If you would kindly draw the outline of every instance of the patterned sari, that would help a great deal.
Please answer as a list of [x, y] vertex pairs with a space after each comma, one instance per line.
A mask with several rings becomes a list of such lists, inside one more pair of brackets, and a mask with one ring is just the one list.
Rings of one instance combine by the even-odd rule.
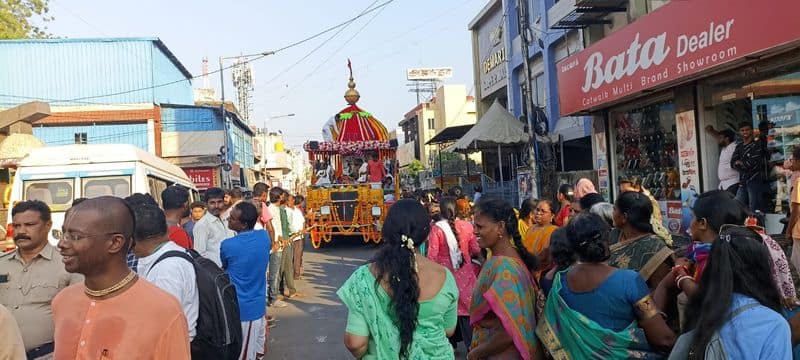
[[537, 292], [532, 275], [520, 260], [505, 256], [495, 256], [487, 260], [482, 269], [472, 297], [473, 301], [470, 310], [470, 323], [473, 327], [472, 349], [489, 340], [492, 334], [492, 329], [484, 328], [477, 324], [482, 320], [496, 317], [506, 332], [513, 339], [513, 344], [521, 359], [529, 360], [534, 357], [536, 340], [534, 306]]
[[627, 269], [639, 272], [646, 282], [664, 261], [672, 256], [673, 252], [665, 243], [663, 239], [657, 235], [651, 234], [635, 241], [627, 242], [618, 242], [620, 232], [616, 229], [611, 232], [611, 239], [612, 245], [610, 246], [611, 256], [609, 260], [609, 265], [622, 269]]
[[546, 349], [555, 360], [586, 359], [661, 359], [663, 356], [651, 351], [643, 330], [639, 328], [636, 321], [632, 322], [628, 327], [618, 332], [613, 331], [605, 328], [578, 312], [571, 309], [560, 295], [562, 285], [561, 276], [566, 273], [562, 271], [556, 274], [553, 281], [553, 285], [546, 302], [543, 319], [540, 320], [536, 329], [536, 333]]

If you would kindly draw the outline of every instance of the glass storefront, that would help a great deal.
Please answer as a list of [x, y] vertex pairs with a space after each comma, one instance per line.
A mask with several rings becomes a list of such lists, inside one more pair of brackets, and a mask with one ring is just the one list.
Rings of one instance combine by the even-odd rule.
[[[610, 113], [612, 160], [613, 174], [615, 178], [614, 184], [618, 187], [620, 179], [637, 179], [658, 201], [677, 200], [681, 198], [675, 123], [675, 109], [672, 101], [667, 101], [636, 108], [616, 110]], [[613, 194], [619, 194], [618, 189], [614, 189]]]
[[[705, 123], [719, 130], [726, 129], [733, 130], [737, 135], [737, 141], [741, 143], [740, 123], [745, 122], [752, 125], [757, 142], [761, 147], [762, 159], [758, 166], [758, 171], [763, 180], [760, 190], [763, 197], [758, 205], [761, 211], [775, 216], [767, 216], [767, 227], [780, 228], [779, 221], [789, 209], [789, 198], [791, 186], [792, 172], [784, 166], [792, 157], [792, 150], [800, 144], [800, 60], [788, 61], [782, 59], [768, 60], [740, 71], [710, 79], [702, 83], [702, 101], [709, 106], [705, 107]], [[712, 148], [708, 152], [720, 151]]]

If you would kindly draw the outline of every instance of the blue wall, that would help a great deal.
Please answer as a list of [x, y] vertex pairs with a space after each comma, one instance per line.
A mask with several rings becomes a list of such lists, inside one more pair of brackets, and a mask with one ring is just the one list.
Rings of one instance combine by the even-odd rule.
[[[164, 104], [161, 108], [162, 131], [171, 132], [224, 131], [224, 125], [221, 119], [221, 112], [218, 108], [203, 106], [176, 106], [169, 104]], [[254, 165], [253, 142], [253, 134], [233, 113], [227, 112], [229, 127], [228, 140], [232, 151], [228, 151], [228, 161], [236, 161], [244, 167], [250, 168]]]
[[[547, 101], [544, 111], [548, 118], [550, 131], [554, 130], [560, 117], [560, 111], [558, 97], [558, 89], [555, 54], [556, 45], [562, 41], [566, 41], [566, 32], [562, 30], [550, 30], [546, 11], [554, 5], [553, 0], [526, 0], [528, 4], [530, 15], [529, 24], [538, 30], [532, 30], [534, 40], [528, 51], [529, 61], [542, 56], [544, 65], [544, 78], [547, 85]], [[524, 83], [523, 56], [522, 51], [515, 51], [513, 44], [515, 38], [519, 37], [517, 9], [513, 1], [503, 1], [505, 15], [506, 37], [506, 43], [507, 49], [511, 49], [509, 59], [507, 63], [508, 69], [508, 91], [509, 107], [516, 117], [522, 116], [525, 105], [519, 84]], [[544, 49], [541, 49], [536, 40], [540, 37], [544, 43]], [[586, 136], [590, 133], [590, 123], [586, 122]], [[541, 25], [533, 24], [539, 17]], [[538, 74], [531, 74], [532, 77]]]
[[164, 104], [161, 108], [162, 131], [169, 132], [198, 131], [211, 131], [224, 130], [223, 123], [220, 121], [219, 110], [214, 108], [197, 106], [189, 107], [170, 107]]
[[139, 124], [121, 124], [99, 125], [71, 126], [45, 127], [33, 127], [33, 134], [40, 139], [47, 145], [53, 146], [75, 144], [75, 133], [87, 133], [87, 143], [92, 144], [128, 144], [136, 146], [148, 152], [148, 129], [145, 123]]
[[[37, 99], [50, 102], [54, 105], [161, 103], [166, 102], [192, 104], [191, 81], [175, 62], [169, 59], [156, 38], [138, 38], [134, 39], [33, 39], [0, 41], [0, 107], [7, 107]], [[175, 84], [156, 88], [152, 86], [178, 80]]]

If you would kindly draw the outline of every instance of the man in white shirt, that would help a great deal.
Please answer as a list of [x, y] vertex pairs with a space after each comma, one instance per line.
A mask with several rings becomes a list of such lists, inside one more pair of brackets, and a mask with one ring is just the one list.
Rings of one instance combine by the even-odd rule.
[[193, 230], [194, 240], [194, 249], [202, 256], [211, 260], [221, 267], [220, 252], [220, 245], [223, 240], [235, 236], [234, 232], [228, 229], [227, 223], [220, 217], [225, 208], [224, 201], [225, 193], [222, 189], [214, 187], [207, 189], [204, 195], [207, 209], [206, 213], [195, 225]]
[[735, 131], [728, 129], [717, 131], [710, 125], [706, 127], [707, 133], [716, 139], [721, 149], [718, 166], [719, 189], [729, 191], [736, 196], [740, 180], [740, 173], [731, 167], [731, 158], [736, 148], [735, 135]]
[[166, 257], [162, 259], [163, 255], [171, 251], [185, 252], [186, 250], [168, 239], [166, 216], [149, 194], [135, 194], [125, 199], [134, 212], [135, 220], [134, 238], [135, 242], [134, 252], [138, 258], [137, 273], [142, 277], [175, 297], [179, 302], [182, 308], [188, 324], [189, 342], [196, 336], [196, 327], [199, 310], [199, 297], [194, 266], [186, 259], [178, 257]]

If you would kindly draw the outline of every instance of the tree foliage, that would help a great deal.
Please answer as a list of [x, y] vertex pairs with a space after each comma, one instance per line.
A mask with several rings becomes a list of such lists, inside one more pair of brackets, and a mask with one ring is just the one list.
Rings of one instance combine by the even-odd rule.
[[0, 3], [0, 39], [41, 38], [47, 38], [51, 36], [46, 30], [46, 27], [42, 27], [38, 24], [53, 20], [53, 17], [49, 15], [48, 0], [2, 0]]

